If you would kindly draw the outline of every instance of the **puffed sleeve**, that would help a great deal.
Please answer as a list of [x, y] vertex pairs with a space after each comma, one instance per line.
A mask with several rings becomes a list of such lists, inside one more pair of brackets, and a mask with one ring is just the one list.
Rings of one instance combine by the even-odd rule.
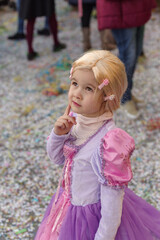
[[53, 129], [47, 139], [47, 152], [48, 156], [52, 162], [53, 162], [58, 165], [62, 165], [64, 162], [65, 158], [63, 154], [63, 148], [65, 141], [69, 138], [70, 134], [70, 133], [64, 135], [60, 135], [60, 136], [55, 134]]
[[117, 231], [121, 221], [122, 210], [124, 193], [124, 188], [132, 178], [132, 174], [130, 162], [130, 157], [133, 151], [135, 146], [133, 138], [124, 131], [118, 128], [109, 131], [104, 137], [99, 147], [95, 153], [92, 159], [91, 163], [94, 171], [97, 176], [99, 181], [101, 184], [100, 190], [101, 212], [101, 217], [99, 225], [94, 240], [107, 240], [105, 239], [113, 240], [115, 239]]
[[132, 173], [130, 161], [130, 157], [135, 148], [135, 146], [134, 139], [127, 133], [121, 129], [117, 128], [114, 129], [109, 131], [103, 138], [101, 142], [100, 146], [97, 150], [97, 152], [93, 155], [92, 162], [92, 166], [94, 171], [98, 177], [99, 181], [103, 184], [114, 188], [123, 188], [123, 187], [128, 185], [128, 183], [132, 178]]

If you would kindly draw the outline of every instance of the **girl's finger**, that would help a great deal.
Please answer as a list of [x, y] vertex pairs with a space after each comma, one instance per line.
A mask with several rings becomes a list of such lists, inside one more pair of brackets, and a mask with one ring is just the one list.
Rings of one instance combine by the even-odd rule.
[[57, 121], [59, 122], [56, 122], [55, 126], [60, 128], [64, 128], [64, 126], [65, 126], [63, 122]]
[[69, 115], [71, 109], [71, 105], [70, 107], [69, 103], [65, 111], [64, 115]]
[[76, 124], [76, 122], [75, 117], [72, 117], [68, 115], [64, 115], [58, 120], [63, 119], [64, 119], [70, 123]]
[[59, 122], [60, 123], [66, 126], [66, 128], [69, 128], [69, 122], [68, 121], [64, 119], [60, 119]]
[[77, 124], [76, 121], [75, 117], [72, 117], [68, 116], [68, 122], [73, 124]]

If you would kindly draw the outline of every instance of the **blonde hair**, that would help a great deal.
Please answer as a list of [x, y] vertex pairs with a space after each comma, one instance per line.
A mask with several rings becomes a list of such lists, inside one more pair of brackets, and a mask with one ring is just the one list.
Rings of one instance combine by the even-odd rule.
[[124, 64], [120, 61], [120, 59], [110, 52], [105, 50], [92, 50], [94, 51], [87, 52], [74, 62], [73, 63], [72, 67], [72, 72], [73, 72], [79, 69], [85, 69], [92, 70], [96, 81], [99, 85], [106, 79], [110, 80], [108, 85], [103, 87], [102, 91], [105, 96], [109, 96], [113, 94], [116, 96], [113, 100], [107, 100], [106, 103], [106, 107], [112, 112], [119, 108], [121, 99], [127, 87], [127, 78]]

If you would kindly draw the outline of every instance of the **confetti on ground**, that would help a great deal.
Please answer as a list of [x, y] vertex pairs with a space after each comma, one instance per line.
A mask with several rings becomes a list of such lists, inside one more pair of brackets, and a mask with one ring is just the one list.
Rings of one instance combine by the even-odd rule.
[[65, 85], [65, 83], [61, 83], [61, 80], [57, 77], [58, 73], [57, 70], [65, 70], [63, 71], [70, 69], [71, 65], [68, 61], [68, 56], [66, 59], [66, 56], [62, 56], [57, 62], [53, 64], [41, 69], [37, 74], [36, 77], [39, 87], [39, 88], [43, 95], [50, 96], [58, 96], [58, 95], [63, 93], [67, 91], [69, 87], [69, 79], [67, 84], [67, 80]]
[[148, 121], [144, 123], [146, 126], [148, 130], [152, 131], [156, 129], [160, 129], [160, 117], [158, 117], [154, 119], [152, 118], [148, 120]]
[[[44, 18], [37, 19], [35, 29], [34, 46], [40, 57], [31, 63], [26, 60], [27, 47], [25, 41], [11, 41], [7, 40], [8, 35], [15, 33], [17, 21], [16, 12], [4, 8], [1, 15], [1, 8], [0, 11], [0, 127], [0, 239], [5, 240], [33, 240], [37, 229], [43, 217], [44, 212], [57, 186], [58, 180], [62, 169], [52, 164], [49, 160], [46, 154], [46, 140], [51, 130], [56, 119], [63, 113], [67, 103], [67, 91], [69, 84], [69, 74], [72, 61], [82, 54], [82, 37], [78, 15], [77, 11], [73, 11], [64, 0], [58, 0], [56, 6], [59, 25], [59, 35], [60, 41], [67, 44], [67, 49], [57, 53], [52, 52], [52, 37], [43, 37], [37, 35], [37, 29], [44, 27]], [[132, 156], [131, 162], [134, 177], [129, 186], [132, 189], [140, 196], [160, 210], [160, 146], [159, 141], [160, 137], [159, 118], [160, 86], [159, 82], [160, 70], [160, 50], [159, 45], [160, 37], [160, 30], [159, 26], [160, 18], [160, 14], [159, 9], [153, 12], [152, 17], [145, 27], [144, 49], [145, 57], [140, 59], [134, 76], [134, 94], [144, 100], [144, 105], [139, 107], [141, 114], [140, 118], [135, 121], [127, 119], [122, 109], [118, 110], [115, 116], [116, 125], [126, 130], [134, 137], [136, 145], [136, 149]], [[92, 47], [96, 49], [101, 49], [100, 37], [97, 27], [96, 18], [93, 18], [91, 24], [91, 33]], [[117, 49], [112, 52], [117, 54]]]

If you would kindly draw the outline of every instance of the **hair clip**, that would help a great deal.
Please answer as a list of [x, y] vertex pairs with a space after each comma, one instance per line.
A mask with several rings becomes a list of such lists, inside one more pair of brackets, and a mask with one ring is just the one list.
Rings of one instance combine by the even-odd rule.
[[73, 66], [70, 71], [70, 75], [69, 78], [71, 79], [73, 71]]
[[104, 99], [104, 101], [111, 100], [112, 101], [115, 97], [115, 95], [113, 93], [112, 95], [106, 96]]
[[109, 80], [107, 79], [103, 80], [103, 82], [97, 87], [101, 90], [105, 85], [106, 87], [109, 83]]

